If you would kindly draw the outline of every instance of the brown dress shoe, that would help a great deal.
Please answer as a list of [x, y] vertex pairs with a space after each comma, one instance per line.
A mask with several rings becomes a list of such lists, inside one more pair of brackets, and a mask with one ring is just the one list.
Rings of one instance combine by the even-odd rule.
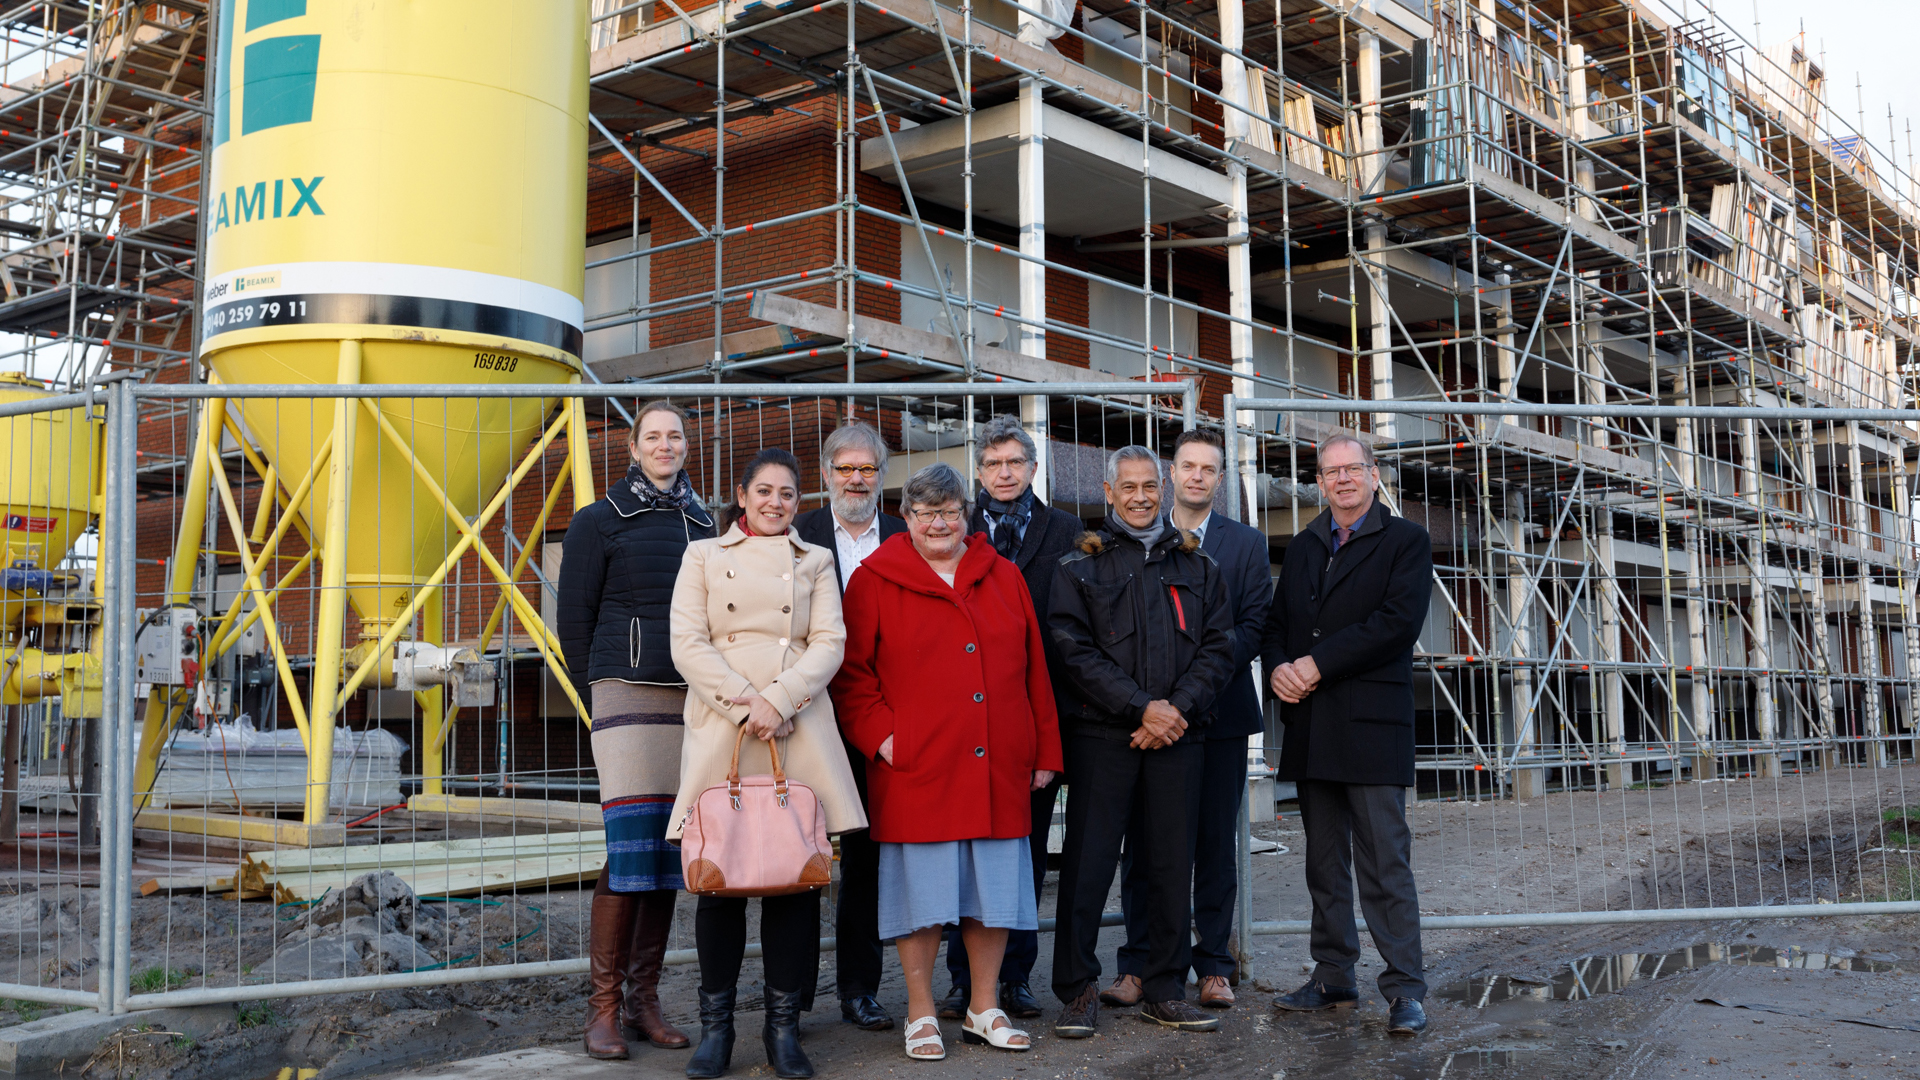
[[1138, 1004], [1143, 996], [1143, 987], [1139, 978], [1132, 975], [1121, 974], [1117, 976], [1107, 989], [1099, 994], [1100, 1002], [1117, 1007], [1132, 1007]]
[[585, 1053], [598, 1059], [628, 1059], [629, 1049], [618, 1024], [622, 983], [632, 939], [632, 919], [637, 897], [630, 894], [609, 894], [593, 896], [590, 912], [589, 952], [590, 956], [590, 995], [588, 999], [589, 1014], [584, 1033]]
[[1227, 978], [1219, 976], [1206, 976], [1201, 978], [1198, 998], [1199, 1004], [1207, 1008], [1228, 1009], [1234, 1005], [1235, 998]]
[[690, 1044], [689, 1037], [665, 1020], [661, 1010], [657, 989], [670, 932], [677, 893], [671, 890], [658, 890], [637, 894], [630, 949], [624, 972], [626, 988], [621, 1015], [622, 1025], [655, 1046], [670, 1049], [686, 1049]]

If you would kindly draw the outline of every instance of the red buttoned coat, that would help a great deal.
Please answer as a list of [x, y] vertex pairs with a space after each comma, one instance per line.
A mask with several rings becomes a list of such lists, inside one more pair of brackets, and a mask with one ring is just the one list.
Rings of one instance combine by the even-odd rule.
[[[1036, 770], [1061, 771], [1062, 757], [1055, 705], [1043, 649], [1043, 632], [1022, 575], [1014, 564], [1000, 556], [984, 533], [970, 535], [951, 588], [938, 576], [903, 533], [886, 540], [851, 576], [843, 602], [848, 636], [844, 661], [831, 686], [841, 730], [867, 758], [871, 836], [878, 842], [916, 843], [1029, 836], [1031, 775]], [[892, 766], [877, 755], [887, 737], [894, 737]]]

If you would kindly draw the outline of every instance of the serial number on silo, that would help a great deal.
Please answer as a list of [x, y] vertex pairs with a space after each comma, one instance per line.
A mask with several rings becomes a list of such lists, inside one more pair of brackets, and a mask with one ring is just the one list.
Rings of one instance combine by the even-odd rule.
[[283, 314], [290, 318], [300, 318], [306, 315], [307, 301], [291, 301], [285, 302], [269, 301], [256, 304], [233, 305], [210, 312], [208, 317], [213, 329], [219, 329], [228, 325], [243, 325], [256, 321], [269, 321], [280, 318]]
[[474, 368], [509, 373], [515, 370], [519, 361], [519, 357], [508, 354], [500, 354], [484, 352], [475, 353]]

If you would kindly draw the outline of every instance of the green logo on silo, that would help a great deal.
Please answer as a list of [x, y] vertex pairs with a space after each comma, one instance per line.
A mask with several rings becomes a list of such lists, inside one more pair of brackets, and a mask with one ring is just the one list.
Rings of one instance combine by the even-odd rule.
[[[242, 52], [244, 76], [241, 88], [240, 135], [311, 120], [317, 80], [320, 34], [270, 36], [246, 44]], [[243, 5], [239, 0], [221, 6], [215, 88], [213, 145], [220, 146], [232, 136], [232, 57], [234, 52], [236, 11]], [[246, 33], [306, 14], [306, 0], [244, 0]]]

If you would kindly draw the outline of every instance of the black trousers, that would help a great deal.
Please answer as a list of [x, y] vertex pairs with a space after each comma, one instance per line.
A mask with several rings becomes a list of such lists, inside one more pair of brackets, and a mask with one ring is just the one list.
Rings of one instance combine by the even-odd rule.
[[[1194, 936], [1191, 965], [1196, 976], [1233, 977], [1236, 965], [1228, 945], [1233, 931], [1237, 882], [1238, 812], [1246, 791], [1247, 741], [1244, 737], [1230, 737], [1203, 742], [1203, 766], [1192, 879]], [[1144, 840], [1142, 833], [1147, 824], [1137, 804], [1122, 860], [1122, 904], [1128, 938], [1115, 957], [1117, 973], [1142, 976], [1149, 953], [1145, 880], [1133, 853]]]
[[1368, 930], [1386, 966], [1377, 983], [1382, 997], [1422, 1000], [1426, 994], [1416, 887], [1410, 861], [1411, 835], [1405, 816], [1405, 787], [1304, 780], [1297, 783], [1306, 847], [1306, 880], [1312, 902], [1310, 949], [1316, 964], [1313, 979], [1331, 986], [1354, 987], [1359, 945], [1353, 912], [1355, 881]]
[[[809, 1001], [818, 978], [819, 954], [819, 890], [761, 899], [761, 933], [766, 986], [779, 992], [804, 992]], [[737, 985], [747, 943], [747, 898], [700, 896], [695, 913], [695, 942], [701, 969], [701, 989], [712, 993]]]
[[[841, 877], [836, 910], [836, 980], [839, 997], [844, 1000], [877, 993], [882, 976], [883, 948], [878, 936], [878, 846], [867, 829], [840, 836]], [[866, 761], [863, 754], [847, 742], [845, 747], [863, 808], [868, 808]]]
[[[1031, 794], [1032, 826], [1029, 839], [1036, 902], [1042, 891], [1047, 867], [1047, 840], [1051, 825], [1053, 808], [1063, 781], [1063, 772], [1044, 788]], [[1038, 932], [1033, 930], [1010, 930], [998, 977], [1000, 982], [1027, 985], [1038, 956]], [[958, 926], [948, 928], [946, 936], [946, 964], [954, 986], [971, 986], [970, 963]]]
[[1198, 816], [1204, 744], [1194, 741], [1159, 750], [1137, 750], [1119, 740], [1072, 734], [1063, 740], [1069, 783], [1052, 983], [1054, 992], [1064, 1003], [1070, 1001], [1102, 975], [1097, 950], [1100, 921], [1136, 805], [1147, 821], [1135, 857], [1145, 885], [1148, 953], [1141, 977], [1147, 1003], [1183, 999], [1191, 954], [1191, 891], [1192, 853]]

